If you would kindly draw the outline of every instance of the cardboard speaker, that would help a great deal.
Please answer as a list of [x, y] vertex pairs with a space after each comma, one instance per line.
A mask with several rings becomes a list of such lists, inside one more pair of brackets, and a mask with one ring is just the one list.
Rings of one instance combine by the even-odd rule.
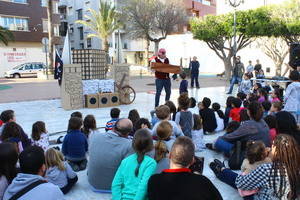
[[118, 93], [99, 93], [99, 105], [100, 109], [102, 107], [110, 107], [119, 105], [119, 97]]
[[85, 95], [85, 107], [88, 108], [98, 108], [99, 106], [99, 98], [98, 94], [88, 94], [90, 95]]

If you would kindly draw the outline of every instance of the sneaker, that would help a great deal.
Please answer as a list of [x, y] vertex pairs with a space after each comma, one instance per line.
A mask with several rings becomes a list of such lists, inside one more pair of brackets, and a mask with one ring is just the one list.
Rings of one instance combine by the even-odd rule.
[[206, 143], [205, 145], [207, 149], [214, 150], [213, 145], [212, 143]]
[[63, 143], [63, 140], [64, 136], [60, 136], [57, 140], [56, 143], [59, 144]]
[[76, 164], [70, 161], [68, 162], [71, 167], [75, 172], [79, 172], [80, 170], [79, 166]]
[[222, 168], [226, 168], [224, 162], [219, 161], [221, 160], [215, 159], [214, 161], [218, 166]]
[[199, 85], [198, 87], [195, 88], [200, 89]]
[[214, 172], [215, 175], [217, 175], [221, 172], [221, 168], [214, 162], [211, 162], [209, 165], [210, 169]]
[[229, 92], [225, 93], [229, 95], [229, 94], [233, 94]]

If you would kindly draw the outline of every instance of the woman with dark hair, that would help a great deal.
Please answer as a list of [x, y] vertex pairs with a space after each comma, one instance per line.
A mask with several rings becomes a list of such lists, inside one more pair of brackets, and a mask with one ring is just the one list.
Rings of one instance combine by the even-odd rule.
[[140, 118], [136, 123], [134, 128], [136, 129], [134, 130], [140, 130], [138, 129], [144, 128], [149, 130], [151, 129], [151, 125], [148, 119], [144, 118]]
[[18, 158], [18, 154], [16, 149], [14, 145], [10, 143], [1, 143], [0, 146], [0, 199], [2, 199], [5, 191], [9, 184], [10, 184], [17, 174], [16, 165]]
[[221, 162], [216, 160], [209, 165], [219, 179], [232, 187], [243, 190], [257, 190], [257, 194], [254, 194], [254, 199], [261, 200], [294, 200], [299, 197], [300, 171], [300, 161], [299, 163], [300, 153], [299, 146], [296, 142], [293, 137], [284, 134], [276, 136], [269, 154], [273, 162], [260, 165], [252, 172], [246, 175], [239, 175], [225, 167]]
[[275, 115], [277, 123], [277, 128], [278, 134], [287, 134], [293, 136], [300, 146], [300, 131], [298, 127], [295, 119], [293, 115], [290, 113], [286, 111], [281, 111], [275, 114]]
[[241, 144], [245, 144], [250, 140], [255, 141], [259, 140], [263, 141], [266, 146], [269, 147], [271, 146], [269, 134], [269, 128], [265, 121], [263, 119], [263, 109], [260, 103], [256, 102], [253, 102], [249, 104], [247, 111], [250, 118], [250, 120], [246, 121], [244, 121], [238, 129], [232, 133], [226, 134], [218, 138], [214, 145], [213, 145], [216, 150], [229, 154], [233, 147], [236, 142], [239, 141], [243, 143]]
[[98, 133], [96, 123], [95, 117], [92, 115], [88, 115], [84, 118], [83, 125], [83, 133], [87, 136], [85, 137], [90, 138], [94, 133]]
[[299, 72], [295, 70], [296, 71], [292, 71], [289, 77], [292, 82], [286, 89], [284, 99], [284, 103], [285, 103], [283, 111], [284, 110], [290, 112], [295, 118], [297, 123], [299, 124], [300, 122], [300, 80], [300, 76]]
[[133, 139], [132, 144], [135, 154], [129, 156], [122, 161], [115, 175], [114, 179], [112, 183], [112, 199], [126, 199], [130, 200], [137, 199], [146, 199], [147, 195], [147, 184], [150, 177], [155, 173], [157, 164], [154, 159], [145, 154], [153, 149], [153, 142], [152, 137], [150, 133], [147, 129], [139, 129], [135, 134]]

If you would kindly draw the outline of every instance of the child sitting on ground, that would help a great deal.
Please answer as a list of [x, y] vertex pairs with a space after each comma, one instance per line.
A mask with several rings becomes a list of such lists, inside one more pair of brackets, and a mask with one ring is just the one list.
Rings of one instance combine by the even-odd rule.
[[282, 103], [280, 102], [273, 102], [270, 110], [270, 114], [273, 115], [274, 115], [280, 111], [281, 111], [282, 107]]
[[258, 91], [257, 96], [258, 94], [259, 99], [258, 97], [258, 102], [261, 103], [265, 101], [268, 101], [268, 95], [265, 89], [261, 88], [259, 88]]
[[180, 74], [180, 78], [182, 79], [180, 84], [179, 93], [180, 95], [184, 93], [188, 93], [188, 81], [186, 79], [186, 72], [185, 74], [184, 72]]
[[148, 119], [144, 118], [140, 118], [136, 123], [135, 126], [135, 130], [136, 130], [143, 129], [141, 128], [148, 129], [151, 133], [151, 125]]
[[193, 120], [193, 116], [191, 112], [189, 111], [188, 110], [190, 101], [188, 96], [187, 93], [184, 93], [180, 95], [178, 99], [179, 108], [179, 112], [176, 113], [175, 121], [181, 128], [185, 136], [192, 138], [191, 133], [194, 124]]
[[213, 103], [212, 106], [213, 111], [214, 109], [217, 125], [217, 127], [215, 131], [217, 132], [225, 130], [224, 129], [224, 120], [225, 116], [222, 110], [219, 109], [221, 108], [220, 104], [216, 103]]
[[246, 107], [243, 105], [244, 103], [247, 99], [247, 95], [241, 92], [240, 91], [237, 95], [237, 99], [238, 97], [242, 102], [241, 108], [242, 107]]
[[231, 120], [240, 122], [240, 114], [242, 101], [238, 98], [234, 98], [232, 101], [232, 108], [233, 106], [232, 110], [231, 110], [229, 115], [230, 119]]
[[76, 174], [72, 169], [68, 163], [64, 161], [63, 155], [58, 151], [52, 148], [51, 148], [46, 151], [45, 156], [46, 168], [47, 168], [45, 177], [47, 181], [53, 183], [53, 184], [58, 186], [64, 194], [67, 194], [75, 184], [78, 180], [78, 178]]
[[[271, 158], [268, 157], [269, 152], [269, 148], [266, 148], [264, 143], [261, 141], [249, 141], [247, 144], [246, 157], [247, 157], [243, 162], [241, 167], [241, 171], [243, 175], [249, 174], [259, 166], [262, 164], [272, 162]], [[239, 193], [243, 198], [248, 200], [253, 199], [253, 194], [257, 193], [258, 190], [246, 191], [238, 189]]]
[[250, 79], [251, 79], [249, 74], [245, 73], [247, 74], [244, 74], [244, 78], [241, 83], [239, 87], [238, 91], [243, 93], [247, 95], [248, 94], [251, 92], [252, 84]]
[[273, 115], [269, 115], [264, 118], [264, 119], [267, 124], [268, 125], [270, 130], [269, 130], [271, 141], [271, 142], [274, 141], [275, 138], [278, 133], [277, 128], [277, 120], [275, 116]]
[[205, 149], [205, 145], [203, 139], [203, 131], [202, 126], [201, 119], [199, 115], [193, 114], [194, 122], [194, 124], [192, 132], [192, 139], [195, 146], [195, 151], [203, 151]]
[[147, 184], [150, 177], [155, 173], [157, 165], [154, 159], [145, 154], [153, 149], [153, 143], [151, 135], [147, 129], [139, 129], [135, 134], [132, 143], [133, 148], [135, 153], [129, 156], [122, 161], [116, 173], [112, 183], [112, 199], [146, 199], [147, 195]]
[[270, 99], [271, 103], [278, 102], [282, 102], [279, 88], [274, 88], [274, 89], [271, 94], [271, 98]]
[[86, 137], [90, 139], [94, 134], [99, 134], [99, 131], [97, 129], [96, 120], [94, 116], [92, 115], [88, 115], [84, 118], [83, 125], [83, 132], [86, 136]]
[[268, 99], [267, 101], [265, 101], [261, 103], [264, 111], [263, 116], [264, 117], [266, 117], [269, 113], [270, 109], [272, 105], [270, 101], [269, 103]]
[[226, 128], [229, 122], [229, 115], [232, 108], [232, 100], [236, 97], [230, 96], [229, 96], [226, 101], [225, 115], [224, 120], [224, 127]]
[[45, 123], [41, 121], [38, 121], [34, 123], [32, 127], [32, 133], [31, 138], [32, 136], [32, 145], [35, 145], [41, 147], [45, 152], [49, 147], [49, 137], [47, 133], [46, 126], [45, 128]]
[[81, 119], [77, 117], [72, 117], [69, 121], [69, 130], [67, 134], [64, 138], [64, 140], [62, 146], [62, 152], [72, 168], [75, 172], [80, 171], [85, 169], [87, 164], [86, 153], [88, 150], [88, 145], [86, 136], [81, 132], [82, 122], [83, 124], [82, 119]]
[[164, 169], [168, 169], [169, 167], [169, 160], [167, 156], [168, 154], [171, 150], [172, 146], [175, 141], [175, 139], [172, 139], [171, 136], [172, 132], [172, 128], [171, 124], [167, 121], [162, 121], [159, 125], [157, 129], [157, 141], [155, 144], [155, 152], [154, 159], [156, 160], [157, 164], [157, 168], [156, 173], [161, 173]]
[[118, 121], [120, 114], [120, 109], [118, 108], [112, 108], [110, 112], [110, 114], [111, 120], [106, 123], [106, 125], [105, 130], [108, 131], [113, 129], [116, 122], [117, 121]]
[[199, 108], [198, 110], [196, 103], [197, 105], [196, 99], [192, 97], [191, 96], [189, 100], [190, 104], [189, 102], [189, 107], [188, 111], [189, 111], [193, 114], [199, 114]]
[[200, 111], [199, 110], [201, 118], [202, 119], [203, 129], [204, 134], [211, 133], [213, 133], [217, 127], [217, 124], [214, 112], [213, 110], [209, 108], [211, 104], [211, 100], [209, 98], [205, 97], [204, 97], [202, 101], [198, 104]]
[[169, 122], [172, 126], [172, 136], [170, 137], [175, 138], [180, 136], [184, 136], [184, 135], [181, 129], [176, 123], [175, 121], [170, 120], [170, 109], [169, 107], [165, 105], [162, 105], [156, 108], [156, 115], [159, 120], [155, 125], [152, 130], [152, 134], [155, 138], [157, 135], [157, 128], [160, 123], [165, 120]]
[[253, 87], [253, 94], [258, 95], [258, 90], [263, 87], [262, 86], [260, 83], [255, 83]]

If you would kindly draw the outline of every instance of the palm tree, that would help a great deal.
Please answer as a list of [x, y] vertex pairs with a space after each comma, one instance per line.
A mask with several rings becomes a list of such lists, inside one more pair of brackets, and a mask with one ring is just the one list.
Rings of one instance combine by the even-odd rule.
[[[47, 7], [48, 25], [48, 31], [49, 45], [48, 58], [47, 58], [49, 61], [49, 70], [51, 74], [53, 73], [54, 69], [54, 58], [53, 54], [54, 50], [54, 35], [53, 18], [53, 4], [52, 0], [47, 0]], [[48, 75], [48, 71], [47, 69], [47, 73]]]
[[85, 26], [89, 29], [93, 31], [95, 33], [88, 34], [87, 37], [96, 37], [101, 39], [102, 41], [102, 49], [108, 52], [109, 48], [109, 44], [108, 39], [111, 34], [120, 27], [120, 23], [118, 19], [119, 15], [115, 8], [111, 3], [106, 1], [104, 2], [100, 0], [100, 7], [98, 12], [92, 9], [88, 9], [88, 11], [92, 15], [85, 15], [86, 20], [77, 20], [76, 23], [81, 24]]
[[5, 43], [3, 44], [7, 46], [9, 41], [13, 41], [14, 40], [14, 36], [12, 32], [6, 28], [5, 28], [1, 26], [0, 27], [0, 42]]

